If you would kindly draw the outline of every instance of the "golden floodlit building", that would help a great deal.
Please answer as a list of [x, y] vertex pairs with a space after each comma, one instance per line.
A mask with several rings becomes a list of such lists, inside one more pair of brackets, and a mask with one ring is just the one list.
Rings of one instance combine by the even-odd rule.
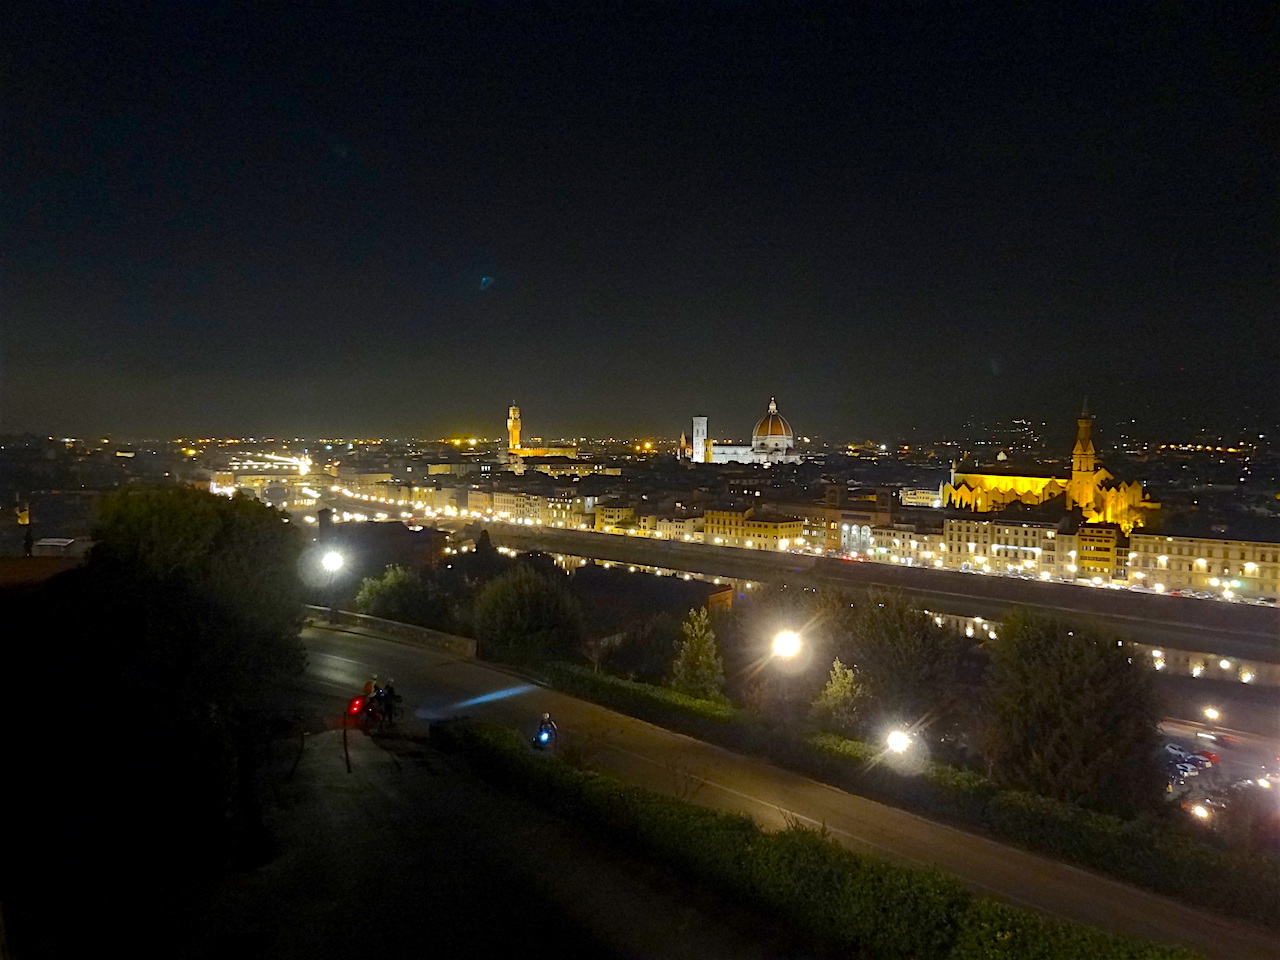
[[942, 498], [944, 506], [971, 510], [978, 513], [999, 512], [1014, 503], [1036, 506], [1062, 496], [1067, 511], [1079, 508], [1086, 523], [1116, 523], [1127, 533], [1135, 527], [1142, 527], [1149, 511], [1158, 509], [1159, 504], [1149, 499], [1140, 482], [1120, 481], [1098, 464], [1092, 437], [1092, 418], [1085, 409], [1079, 417], [1070, 475], [1030, 476], [953, 470], [951, 482], [943, 487]]
[[804, 521], [797, 517], [774, 514], [751, 506], [735, 507], [726, 506], [705, 511], [703, 533], [704, 542], [710, 544], [764, 550], [785, 550], [804, 546]]
[[[507, 421], [508, 441], [508, 460], [519, 465], [524, 458], [536, 458], [559, 457], [576, 458], [578, 452], [575, 446], [546, 446], [530, 447], [522, 445], [522, 422], [520, 408], [513, 403], [509, 408]], [[517, 471], [522, 473], [523, 469]]]

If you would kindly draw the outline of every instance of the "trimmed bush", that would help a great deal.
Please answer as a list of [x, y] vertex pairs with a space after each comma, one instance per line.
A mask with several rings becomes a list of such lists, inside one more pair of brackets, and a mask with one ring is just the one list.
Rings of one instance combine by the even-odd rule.
[[1178, 949], [1125, 941], [1078, 925], [1051, 919], [989, 899], [975, 897], [960, 920], [958, 935], [950, 956], [951, 960], [1052, 960], [1059, 957], [1076, 957], [1091, 960], [1164, 960], [1169, 957], [1191, 955]]
[[612, 707], [630, 715], [666, 725], [682, 720], [711, 721], [720, 725], [744, 722], [746, 713], [724, 701], [699, 699], [676, 690], [594, 672], [576, 665], [558, 662], [543, 666], [540, 672], [547, 681], [561, 691]]
[[1178, 832], [1172, 825], [1143, 818], [1128, 820], [1020, 791], [1006, 790], [977, 773], [928, 762], [918, 773], [902, 773], [879, 761], [883, 752], [874, 745], [828, 733], [797, 734], [784, 728], [769, 727], [751, 714], [728, 704], [696, 699], [665, 688], [595, 673], [579, 666], [557, 663], [544, 668], [544, 677], [558, 689], [636, 717], [741, 752], [768, 757], [773, 762], [856, 793], [983, 830], [999, 839], [1084, 866], [1193, 904], [1274, 928], [1280, 927], [1280, 863], [1264, 855], [1226, 851]]
[[432, 741], [467, 758], [482, 775], [575, 821], [585, 823], [684, 874], [771, 913], [821, 949], [849, 953], [871, 960], [1000, 960], [1018, 958], [1034, 960], [1190, 960], [1198, 955], [1185, 949], [1137, 944], [1072, 924], [1052, 920], [972, 894], [942, 872], [898, 866], [847, 850], [816, 830], [796, 826], [775, 834], [762, 831], [749, 817], [711, 811], [686, 802], [627, 787], [601, 775], [577, 770], [546, 754], [534, 753], [516, 732], [495, 725], [454, 722], [432, 726]]

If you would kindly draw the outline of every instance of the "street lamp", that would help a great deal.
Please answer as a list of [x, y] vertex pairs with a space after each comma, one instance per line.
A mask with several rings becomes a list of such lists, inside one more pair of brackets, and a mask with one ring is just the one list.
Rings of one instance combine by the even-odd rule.
[[892, 752], [898, 754], [904, 753], [911, 745], [911, 736], [904, 730], [897, 729], [890, 732], [886, 739], [886, 746]]
[[330, 550], [321, 557], [321, 566], [328, 573], [330, 598], [329, 623], [334, 624], [338, 623], [338, 608], [337, 575], [344, 565], [344, 557], [338, 551]]
[[1221, 715], [1219, 710], [1212, 706], [1208, 706], [1203, 709], [1203, 714], [1205, 718], [1211, 721], [1216, 721], [1220, 719]]
[[799, 634], [794, 631], [780, 631], [774, 638], [772, 644], [772, 655], [777, 658], [788, 660], [794, 659], [800, 653], [802, 642]]

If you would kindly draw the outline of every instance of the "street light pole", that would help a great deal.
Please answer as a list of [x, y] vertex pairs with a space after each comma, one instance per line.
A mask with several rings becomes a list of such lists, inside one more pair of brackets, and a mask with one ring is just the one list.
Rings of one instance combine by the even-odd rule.
[[[802, 640], [799, 634], [790, 630], [784, 630], [775, 635], [771, 647], [771, 655], [773, 659], [784, 661], [792, 661], [800, 654], [802, 647]], [[791, 714], [792, 702], [792, 689], [791, 671], [784, 669], [782, 675], [783, 716]]]
[[338, 573], [344, 565], [344, 558], [340, 553], [331, 550], [325, 553], [321, 561], [323, 569], [329, 574], [329, 592], [330, 596], [329, 613], [329, 624], [338, 624], [338, 593], [337, 589]]

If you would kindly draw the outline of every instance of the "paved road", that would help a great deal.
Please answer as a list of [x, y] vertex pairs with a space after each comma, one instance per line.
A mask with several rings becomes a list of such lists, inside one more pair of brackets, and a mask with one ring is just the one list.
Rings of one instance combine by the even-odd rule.
[[749, 813], [767, 827], [782, 827], [789, 817], [827, 826], [835, 838], [851, 848], [906, 863], [937, 866], [952, 873], [975, 890], [1118, 933], [1156, 941], [1183, 942], [1221, 960], [1274, 960], [1276, 935], [1184, 906], [1175, 901], [828, 787], [815, 781], [534, 685], [491, 666], [345, 629], [310, 628], [303, 634], [311, 657], [306, 680], [314, 691], [333, 694], [335, 709], [372, 673], [394, 676], [409, 713], [420, 723], [462, 714], [522, 725], [532, 732], [539, 712], [551, 711], [563, 730], [563, 746], [577, 745], [599, 768], [629, 782], [687, 798], [710, 807]]

